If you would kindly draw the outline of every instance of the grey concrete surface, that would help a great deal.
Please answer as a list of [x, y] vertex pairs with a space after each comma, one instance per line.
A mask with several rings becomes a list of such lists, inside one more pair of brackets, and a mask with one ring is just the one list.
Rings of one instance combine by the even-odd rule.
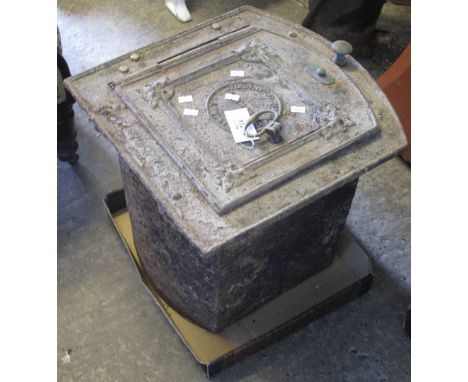
[[[102, 200], [105, 194], [122, 186], [116, 152], [96, 131], [81, 109], [75, 106], [75, 121], [78, 133], [80, 162], [74, 167], [62, 162], [57, 163], [58, 189], [58, 337], [57, 352], [58, 380], [63, 381], [202, 381], [207, 379], [142, 286], [127, 254], [104, 209]], [[410, 381], [410, 341], [403, 332], [402, 323], [410, 298], [410, 169], [397, 157], [361, 178], [347, 223], [349, 228], [370, 254], [375, 276], [373, 287], [368, 294], [261, 351], [215, 377], [215, 381]], [[165, 8], [162, 0], [129, 0], [125, 2], [113, 0], [58, 0], [58, 25], [61, 31], [64, 54], [75, 74], [124, 53], [180, 31], [208, 18], [247, 3], [300, 22], [307, 11], [301, 0], [241, 1], [192, 0], [188, 2], [194, 20], [187, 24], [178, 23]], [[386, 25], [394, 20], [408, 23], [408, 13], [393, 5], [386, 14]]]

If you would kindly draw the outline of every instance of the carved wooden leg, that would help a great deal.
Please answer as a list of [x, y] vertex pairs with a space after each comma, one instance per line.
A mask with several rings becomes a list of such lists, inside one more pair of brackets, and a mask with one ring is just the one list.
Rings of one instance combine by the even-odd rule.
[[76, 139], [76, 132], [73, 118], [72, 117], [58, 121], [57, 128], [57, 156], [59, 160], [68, 162], [71, 164], [77, 164], [79, 157], [77, 153], [78, 143]]

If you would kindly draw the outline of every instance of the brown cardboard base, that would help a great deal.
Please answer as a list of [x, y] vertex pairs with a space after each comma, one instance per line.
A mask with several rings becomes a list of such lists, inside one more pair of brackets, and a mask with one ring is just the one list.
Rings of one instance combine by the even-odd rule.
[[135, 248], [129, 216], [126, 207], [124, 191], [120, 190], [107, 195], [105, 199], [106, 208], [134, 263], [144, 285], [179, 336], [209, 377], [301, 327], [336, 309], [369, 290], [372, 280], [368, 256], [347, 231], [341, 237], [335, 262], [328, 268], [278, 297], [248, 316], [218, 333], [212, 333], [196, 325], [172, 309], [158, 293], [155, 287], [144, 271]]

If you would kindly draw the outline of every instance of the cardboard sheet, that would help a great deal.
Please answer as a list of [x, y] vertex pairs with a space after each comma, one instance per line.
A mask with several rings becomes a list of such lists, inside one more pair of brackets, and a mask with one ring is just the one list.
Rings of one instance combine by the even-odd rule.
[[179, 314], [166, 303], [159, 295], [144, 271], [139, 260], [133, 240], [131, 225], [127, 209], [112, 214], [115, 225], [126, 245], [145, 286], [179, 335], [199, 363], [206, 365], [236, 350], [244, 347], [251, 342], [279, 327], [355, 283], [369, 274], [369, 267], [367, 257], [359, 246], [346, 234], [342, 239], [339, 246], [339, 253], [334, 262], [331, 266], [317, 275], [309, 279], [270, 302], [255, 312], [217, 334], [209, 332], [193, 323]]

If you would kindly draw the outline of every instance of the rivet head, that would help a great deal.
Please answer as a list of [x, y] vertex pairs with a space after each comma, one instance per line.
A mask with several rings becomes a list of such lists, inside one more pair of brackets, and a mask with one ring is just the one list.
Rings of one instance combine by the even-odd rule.
[[127, 73], [129, 70], [128, 66], [124, 65], [122, 65], [119, 67], [119, 71], [122, 73]]
[[297, 33], [292, 31], [291, 30], [288, 34], [288, 36], [292, 38], [296, 38], [297, 37]]
[[326, 76], [326, 72], [325, 69], [324, 69], [320, 67], [318, 68], [317, 68], [316, 72], [320, 77], [324, 77]]
[[211, 25], [214, 30], [219, 30], [221, 29], [221, 25], [218, 23], [214, 23]]
[[130, 60], [135, 61], [139, 61], [140, 57], [141, 56], [137, 53], [133, 53], [132, 55], [131, 53]]

